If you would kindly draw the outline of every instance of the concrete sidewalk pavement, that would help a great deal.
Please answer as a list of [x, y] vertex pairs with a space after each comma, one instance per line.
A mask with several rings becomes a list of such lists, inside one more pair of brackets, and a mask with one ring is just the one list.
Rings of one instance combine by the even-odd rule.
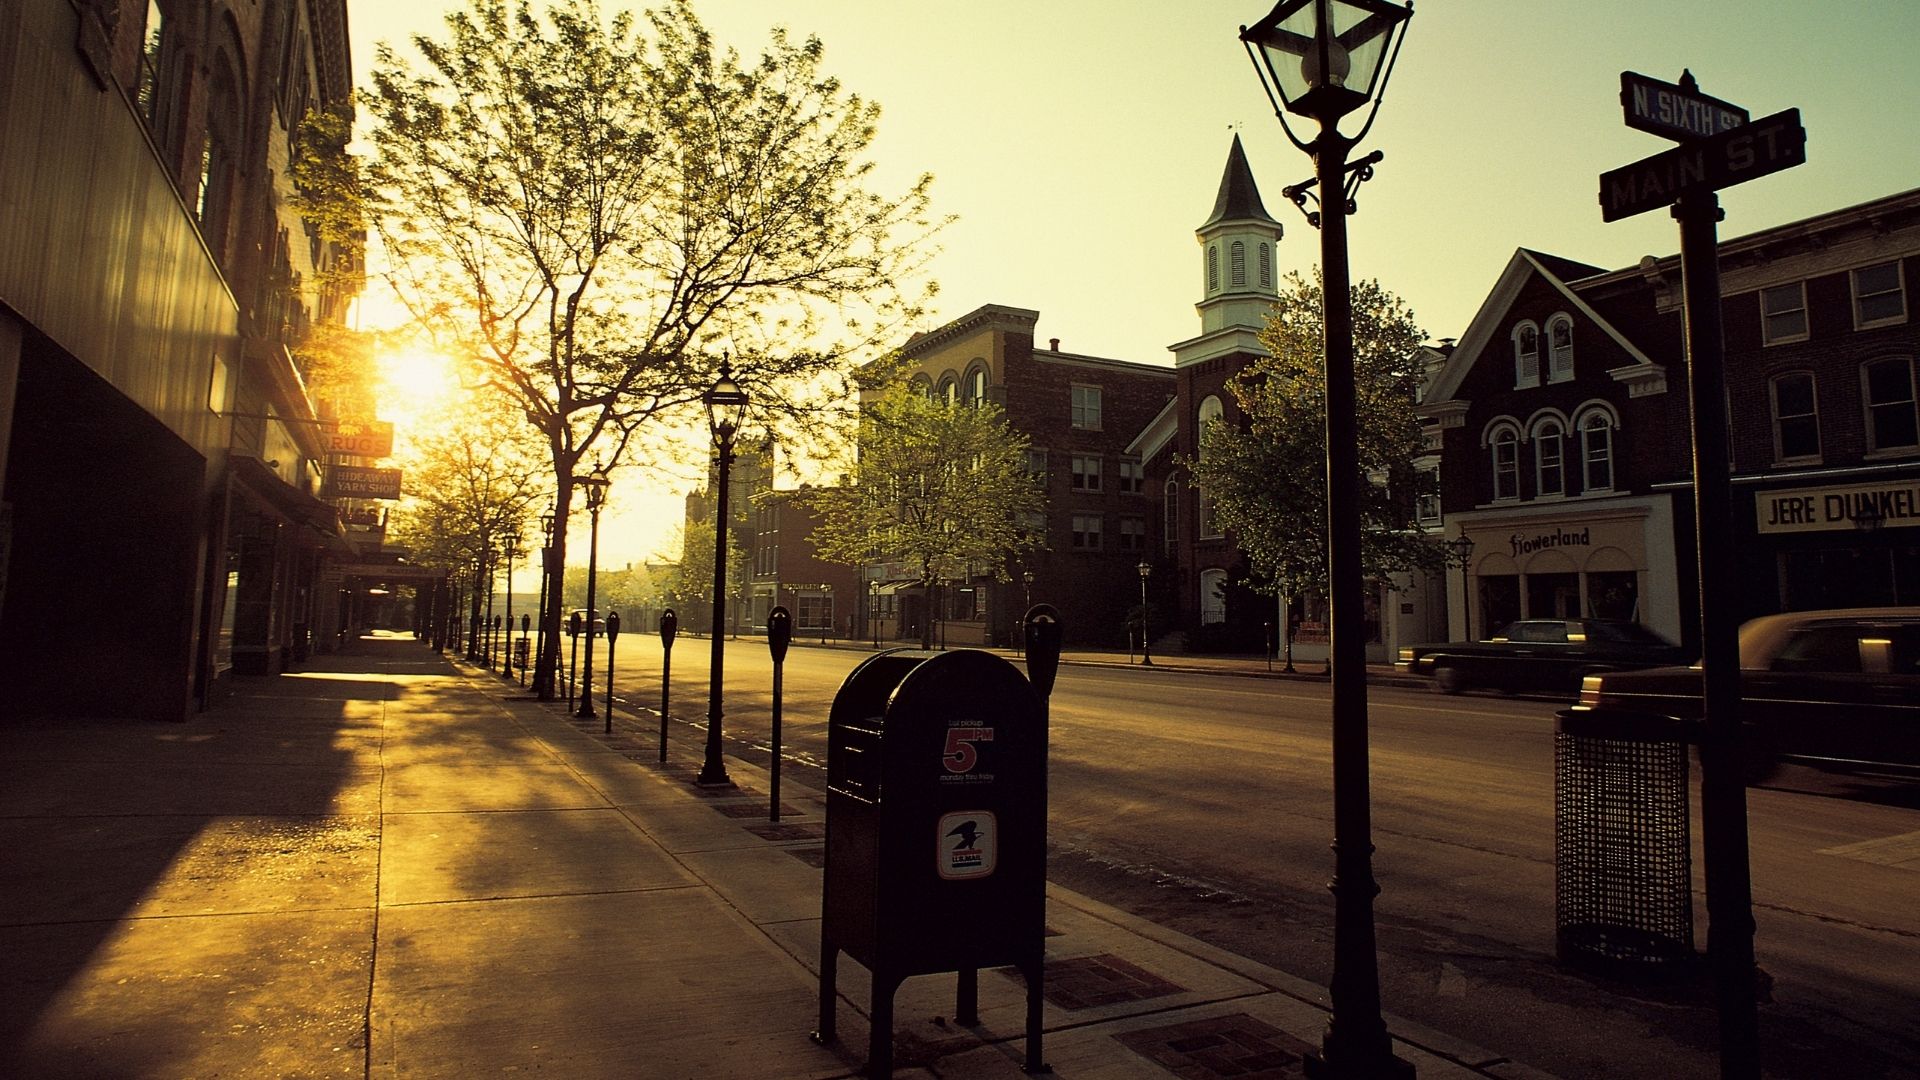
[[[662, 765], [646, 732], [602, 729], [405, 638], [378, 636], [314, 661], [309, 672], [243, 681], [228, 701], [183, 725], [77, 721], [57, 728], [0, 730], [0, 1075], [11, 1077], [452, 1077], [525, 1070], [567, 1077], [838, 1077], [855, 1075], [866, 1059], [866, 971], [852, 961], [840, 965], [839, 1043], [814, 1045], [823, 803], [810, 792], [794, 792], [773, 824], [760, 769], [729, 760], [738, 791], [700, 790], [690, 744]], [[1324, 990], [1056, 887], [1049, 887], [1045, 1059], [1062, 1077], [1294, 1077], [1325, 1026]], [[979, 1026], [954, 1023], [952, 976], [910, 978], [897, 996], [896, 1061], [899, 1076], [1016, 1077], [1024, 1060], [1024, 987], [1017, 975], [981, 974]], [[1399, 1052], [1426, 1077], [1539, 1076], [1527, 1068], [1393, 1019]]]

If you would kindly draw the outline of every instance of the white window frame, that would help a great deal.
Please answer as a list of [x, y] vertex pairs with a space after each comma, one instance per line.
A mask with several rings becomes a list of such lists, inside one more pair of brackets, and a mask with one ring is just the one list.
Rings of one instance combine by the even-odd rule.
[[1125, 552], [1145, 552], [1147, 548], [1147, 529], [1145, 517], [1137, 515], [1124, 515], [1119, 518], [1118, 539], [1118, 549]]
[[[1567, 314], [1558, 314], [1548, 320], [1544, 336], [1549, 354], [1548, 383], [1570, 382], [1574, 377], [1573, 319]], [[1556, 333], [1563, 330], [1565, 334], [1565, 344], [1561, 345], [1556, 337]]]
[[[1535, 478], [1535, 493], [1537, 497], [1560, 497], [1566, 495], [1566, 428], [1557, 418], [1547, 418], [1535, 423], [1531, 440], [1534, 448]], [[1556, 475], [1549, 482], [1549, 468]], [[1551, 462], [1547, 451], [1548, 447], [1552, 448]]]
[[[1514, 389], [1537, 388], [1540, 384], [1540, 335], [1538, 326], [1530, 320], [1521, 322], [1512, 329], [1511, 337], [1514, 353], [1515, 376]], [[1522, 345], [1523, 334], [1532, 334], [1533, 348], [1527, 352]]]
[[[1521, 432], [1517, 425], [1506, 421], [1490, 429], [1487, 440], [1493, 481], [1492, 490], [1493, 502], [1517, 502], [1521, 496], [1519, 481], [1519, 451]], [[1508, 456], [1503, 461], [1503, 449]], [[1503, 490], [1503, 477], [1507, 482]]]
[[1138, 459], [1122, 457], [1119, 462], [1118, 469], [1119, 484], [1117, 489], [1124, 494], [1144, 494], [1145, 471], [1143, 462]]
[[1102, 551], [1103, 518], [1101, 514], [1071, 514], [1072, 549], [1080, 551]]
[[[1762, 335], [1763, 345], [1769, 346], [1802, 342], [1809, 339], [1809, 314], [1806, 307], [1805, 281], [1797, 281], [1760, 289], [1759, 294], [1762, 322]], [[1798, 331], [1775, 333], [1774, 320], [1797, 315]], [[1795, 301], [1795, 306], [1785, 306], [1775, 309], [1770, 306], [1770, 298], [1786, 299], [1789, 289]]]
[[1070, 414], [1071, 426], [1076, 429], [1097, 431], [1102, 429], [1102, 388], [1096, 385], [1075, 383], [1070, 388], [1071, 401]]
[[1071, 486], [1074, 491], [1097, 492], [1103, 490], [1101, 467], [1101, 458], [1096, 455], [1073, 455], [1070, 460]]
[[1209, 568], [1201, 571], [1198, 577], [1198, 607], [1202, 625], [1222, 623], [1226, 620], [1226, 601], [1222, 590], [1227, 581], [1227, 572], [1221, 568]]
[[[1876, 424], [1875, 409], [1893, 407], [1905, 404], [1909, 410], [1920, 410], [1920, 387], [1916, 387], [1916, 366], [1913, 357], [1896, 356], [1877, 357], [1862, 364], [1860, 368], [1861, 397], [1866, 429], [1866, 457], [1901, 456], [1907, 455], [1920, 448], [1920, 441], [1884, 446], [1879, 445], [1880, 436]], [[1868, 371], [1883, 364], [1904, 364], [1907, 372], [1907, 398], [1876, 402], [1872, 400]], [[1916, 428], [1920, 430], [1920, 412], [1916, 412]]]
[[1027, 475], [1042, 484], [1046, 483], [1048, 476], [1048, 451], [1044, 448], [1029, 447], [1025, 452], [1025, 460], [1024, 465]]
[[[1618, 429], [1615, 419], [1605, 409], [1591, 409], [1579, 415], [1575, 422], [1579, 438], [1582, 493], [1614, 492], [1617, 480], [1616, 471], [1616, 441], [1614, 436]], [[1593, 484], [1595, 464], [1605, 465], [1604, 484]], [[1604, 432], [1604, 446], [1596, 447], [1595, 432]], [[1591, 422], [1597, 419], [1601, 422], [1597, 427]]]
[[[1904, 264], [1897, 259], [1854, 269], [1849, 274], [1855, 329], [1860, 330], [1905, 323], [1908, 315], [1904, 282]], [[1862, 311], [1862, 299], [1876, 298], [1890, 295], [1898, 296], [1900, 309], [1898, 313], [1870, 319], [1864, 317]], [[1860, 274], [1891, 267], [1894, 277], [1893, 288], [1863, 295], [1860, 288]]]
[[1224, 422], [1224, 404], [1218, 395], [1208, 394], [1199, 404], [1196, 410], [1196, 417], [1194, 437], [1195, 441], [1195, 457], [1204, 457], [1204, 431], [1209, 422]]
[[[1796, 370], [1776, 374], [1770, 378], [1768, 383], [1774, 462], [1778, 464], [1799, 464], [1816, 463], [1821, 460], [1821, 437], [1818, 401], [1818, 381], [1814, 371]], [[1810, 385], [1812, 407], [1809, 413], [1787, 416], [1782, 413], [1779, 394], [1780, 384], [1788, 379], [1805, 378]], [[1782, 429], [1783, 421], [1805, 419], [1812, 419], [1814, 450], [1811, 454], [1791, 455], [1787, 454]]]

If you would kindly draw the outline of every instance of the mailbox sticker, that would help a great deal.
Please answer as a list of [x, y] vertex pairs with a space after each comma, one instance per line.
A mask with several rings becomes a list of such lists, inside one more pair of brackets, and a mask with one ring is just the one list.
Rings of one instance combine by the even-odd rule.
[[988, 877], [995, 871], [997, 860], [997, 822], [994, 812], [981, 810], [946, 813], [938, 821], [938, 853], [937, 868], [941, 878], [951, 880]]
[[982, 756], [979, 744], [994, 742], [995, 730], [979, 721], [970, 719], [952, 722], [947, 729], [942, 758], [945, 774], [939, 778], [944, 783], [992, 783], [995, 778], [993, 772], [979, 771]]

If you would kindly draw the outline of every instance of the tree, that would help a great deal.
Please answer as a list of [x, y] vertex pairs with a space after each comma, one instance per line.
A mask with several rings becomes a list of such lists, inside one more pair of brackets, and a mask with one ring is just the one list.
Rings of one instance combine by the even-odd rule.
[[[1255, 590], [1273, 595], [1288, 585], [1292, 593], [1325, 585], [1327, 541], [1324, 341], [1320, 285], [1290, 273], [1260, 339], [1271, 354], [1254, 362], [1227, 383], [1243, 419], [1240, 425], [1212, 422], [1201, 432], [1199, 458], [1185, 462], [1223, 527], [1249, 559]], [[1372, 578], [1438, 564], [1439, 552], [1414, 526], [1416, 482], [1413, 461], [1425, 452], [1415, 406], [1420, 377], [1411, 358], [1425, 337], [1403, 302], [1373, 280], [1353, 285], [1354, 344], [1360, 463], [1367, 482], [1360, 483], [1363, 569]]]
[[[468, 9], [448, 15], [446, 39], [413, 38], [425, 68], [415, 72], [388, 47], [378, 49], [368, 106], [376, 155], [369, 168], [393, 284], [448, 352], [469, 357], [542, 435], [554, 477], [560, 522], [569, 516], [572, 477], [590, 460], [618, 461], [649, 419], [678, 419], [712, 384], [724, 349], [765, 424], [807, 414], [845, 396], [854, 361], [918, 317], [920, 298], [908, 288], [926, 255], [929, 176], [896, 197], [874, 194], [866, 154], [879, 111], [822, 72], [819, 40], [792, 41], [780, 30], [752, 63], [718, 47], [685, 0], [647, 14], [645, 34], [625, 12], [606, 19], [592, 0], [555, 0], [540, 19], [526, 2], [468, 0]], [[540, 658], [535, 683], [550, 698], [556, 646]], [[561, 613], [556, 589], [544, 618], [555, 641]], [[552, 543], [563, 560], [567, 533], [562, 523]]]
[[[935, 581], [987, 565], [998, 580], [1007, 580], [1007, 559], [1038, 546], [1041, 538], [1024, 523], [1045, 509], [1044, 493], [1025, 467], [1026, 439], [1008, 428], [998, 406], [935, 399], [900, 386], [863, 406], [858, 421], [858, 460], [848, 480], [840, 486], [813, 489], [804, 495], [820, 521], [811, 536], [820, 559], [858, 566], [886, 560], [910, 563], [930, 601]], [[922, 647], [931, 647], [931, 619], [922, 625]]]
[[[711, 623], [713, 598], [715, 542], [715, 522], [708, 516], [687, 523], [682, 530], [682, 552], [673, 583], [673, 594], [683, 604], [689, 601], [698, 602], [698, 610], [685, 612], [687, 627], [694, 628]], [[726, 606], [730, 607], [744, 594], [752, 573], [750, 556], [744, 541], [744, 530], [738, 520], [729, 523]], [[716, 632], [725, 632], [724, 626], [708, 627]]]
[[490, 552], [499, 549], [503, 540], [517, 532], [523, 541], [516, 559], [530, 554], [526, 541], [538, 534], [528, 526], [534, 507], [546, 494], [539, 479], [543, 471], [537, 446], [530, 446], [525, 427], [496, 407], [490, 411], [482, 406], [471, 411], [472, 422], [462, 431], [447, 430], [421, 440], [416, 453], [402, 462], [408, 477], [408, 496], [391, 517], [395, 542], [406, 547], [413, 564], [446, 571], [454, 589], [472, 586], [470, 619], [479, 617], [480, 596], [491, 568]]

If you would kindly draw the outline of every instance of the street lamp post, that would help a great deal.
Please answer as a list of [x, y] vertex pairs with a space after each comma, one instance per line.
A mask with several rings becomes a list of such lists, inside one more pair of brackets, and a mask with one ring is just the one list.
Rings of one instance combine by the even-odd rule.
[[1143, 559], [1137, 566], [1141, 589], [1141, 615], [1140, 619], [1142, 654], [1142, 666], [1152, 666], [1153, 662], [1150, 653], [1148, 618], [1148, 581], [1152, 572], [1152, 565]]
[[594, 655], [593, 628], [596, 601], [597, 539], [598, 520], [610, 483], [605, 466], [601, 465], [585, 477], [576, 477], [574, 482], [584, 488], [585, 501], [590, 514], [590, 540], [585, 625], [584, 630], [586, 638], [584, 663], [581, 679], [580, 703], [575, 715], [579, 718], [593, 718], [597, 715], [592, 702], [593, 659]]
[[552, 539], [556, 522], [556, 506], [552, 499], [540, 519], [543, 539], [541, 553], [541, 595], [536, 617], [538, 623], [534, 648], [536, 663], [533, 692], [543, 700], [551, 700], [553, 696], [558, 654], [557, 640], [554, 644], [554, 656], [552, 660], [547, 659], [548, 637], [547, 609], [553, 573]]
[[1016, 651], [1024, 656], [1025, 640], [1025, 623], [1026, 613], [1032, 609], [1031, 590], [1034, 580], [1034, 574], [1030, 569], [1022, 572], [1023, 592], [1023, 608], [1020, 620], [1017, 625], [1016, 642]]
[[708, 722], [704, 761], [696, 782], [703, 785], [726, 786], [732, 783], [725, 769], [722, 753], [722, 698], [724, 647], [723, 625], [725, 596], [729, 502], [729, 474], [736, 441], [749, 400], [732, 376], [730, 364], [723, 358], [718, 378], [704, 397], [711, 434], [715, 445], [717, 471], [713, 629], [711, 648]]
[[1471, 628], [1471, 577], [1467, 572], [1475, 541], [1463, 533], [1455, 538], [1443, 544], [1448, 562], [1462, 570], [1462, 611], [1465, 640], [1470, 642], [1474, 640]]
[[524, 538], [518, 524], [511, 526], [505, 537], [507, 569], [506, 581], [505, 622], [506, 631], [501, 675], [503, 679], [510, 681], [514, 679], [512, 639], [513, 617], [513, 561]]
[[[1307, 217], [1320, 231], [1326, 382], [1325, 400], [1335, 872], [1329, 887], [1335, 899], [1334, 962], [1330, 990], [1332, 1009], [1319, 1054], [1306, 1062], [1308, 1076], [1351, 1078], [1411, 1077], [1413, 1066], [1395, 1056], [1381, 1011], [1373, 902], [1380, 889], [1372, 874], [1364, 604], [1359, 495], [1361, 482], [1357, 434], [1353, 330], [1346, 222], [1357, 185], [1371, 176], [1378, 152], [1350, 164], [1347, 155], [1370, 128], [1412, 10], [1386, 0], [1282, 0], [1263, 18], [1239, 34], [1288, 139], [1314, 159], [1315, 177], [1285, 191], [1302, 210], [1313, 197], [1321, 208]], [[1288, 112], [1318, 121], [1318, 132], [1310, 143], [1296, 137], [1287, 123]], [[1371, 103], [1372, 108], [1358, 135], [1349, 138], [1339, 130], [1339, 119]]]

